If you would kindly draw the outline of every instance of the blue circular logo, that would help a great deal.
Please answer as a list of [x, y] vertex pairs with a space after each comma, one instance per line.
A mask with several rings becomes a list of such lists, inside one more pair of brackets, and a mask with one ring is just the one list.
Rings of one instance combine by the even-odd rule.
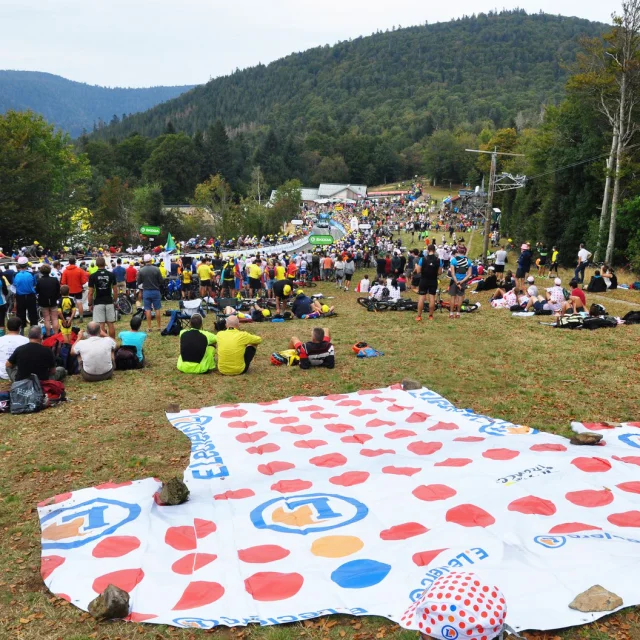
[[537, 536], [534, 538], [534, 542], [546, 548], [553, 549], [563, 547], [566, 543], [566, 536], [541, 535], [543, 536]]
[[617, 437], [623, 443], [631, 447], [636, 448], [640, 448], [640, 434], [624, 434]]
[[365, 518], [368, 514], [368, 508], [362, 503], [352, 498], [331, 494], [319, 494], [312, 494], [291, 496], [272, 499], [255, 508], [250, 514], [250, 518], [255, 527], [259, 529], [268, 529], [282, 533], [293, 533], [302, 535], [330, 530], [349, 525]]
[[448, 640], [455, 640], [459, 634], [457, 630], [453, 627], [449, 625], [446, 625], [441, 628], [441, 633], [442, 637]]

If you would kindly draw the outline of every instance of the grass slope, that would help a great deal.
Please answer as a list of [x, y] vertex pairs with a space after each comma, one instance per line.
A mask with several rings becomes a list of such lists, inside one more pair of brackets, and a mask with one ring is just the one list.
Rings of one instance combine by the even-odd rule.
[[[113, 381], [92, 385], [73, 379], [66, 382], [70, 402], [37, 415], [21, 417], [1, 416], [0, 517], [3, 544], [0, 559], [0, 638], [27, 640], [127, 640], [194, 639], [206, 633], [127, 623], [96, 624], [92, 618], [47, 592], [40, 577], [40, 533], [35, 503], [55, 494], [104, 482], [181, 475], [189, 460], [189, 442], [169, 425], [163, 413], [168, 403], [177, 402], [184, 409], [230, 402], [257, 402], [299, 394], [319, 395], [385, 386], [411, 376], [462, 407], [567, 436], [570, 420], [639, 420], [640, 374], [638, 366], [639, 326], [592, 332], [557, 331], [540, 325], [537, 318], [512, 318], [508, 312], [489, 308], [487, 293], [476, 296], [483, 304], [481, 311], [451, 323], [443, 313], [432, 323], [416, 324], [412, 313], [368, 313], [355, 303], [356, 293], [337, 292], [331, 284], [315, 289], [335, 296], [339, 317], [328, 320], [337, 350], [337, 369], [304, 372], [270, 366], [268, 355], [284, 347], [293, 331], [303, 337], [313, 325], [301, 322], [253, 325], [249, 329], [265, 338], [249, 376], [235, 378], [186, 376], [176, 371], [177, 339], [151, 333], [146, 356], [152, 366], [143, 371], [119, 372]], [[265, 640], [363, 640], [388, 638], [403, 640], [416, 637], [384, 619], [352, 619], [341, 616], [274, 628], [222, 629], [211, 632], [225, 638]], [[526, 634], [538, 638], [640, 638], [640, 624], [634, 608], [593, 625], [556, 634]], [[385, 351], [385, 358], [357, 361], [349, 347], [361, 339]], [[609, 312], [622, 315], [632, 307], [622, 302], [624, 296], [640, 302], [637, 292], [619, 292], [606, 299]], [[480, 247], [480, 237], [473, 238], [474, 254]], [[214, 320], [209, 316], [205, 325], [210, 329]]]

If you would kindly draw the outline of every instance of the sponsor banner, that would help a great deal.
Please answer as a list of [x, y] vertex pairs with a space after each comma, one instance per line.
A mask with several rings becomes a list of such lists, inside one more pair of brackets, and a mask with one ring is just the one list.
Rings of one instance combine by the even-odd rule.
[[[49, 589], [82, 609], [111, 582], [131, 593], [131, 620], [198, 629], [252, 624], [273, 625], [333, 614], [384, 616], [401, 624], [404, 613], [440, 576], [468, 571], [503, 590], [507, 603], [507, 623], [515, 629], [556, 629], [585, 623], [602, 615], [581, 613], [566, 606], [577, 594], [598, 583], [622, 596], [626, 607], [640, 604], [635, 565], [640, 559], [640, 457], [636, 451], [637, 422], [613, 426], [602, 423], [582, 423], [574, 428], [604, 432], [606, 444], [598, 447], [574, 447], [564, 438], [461, 409], [427, 388], [408, 392], [397, 387], [318, 397], [299, 396], [256, 404], [241, 403], [189, 410], [167, 416], [170, 423], [190, 439], [191, 457], [183, 476], [191, 492], [187, 504], [161, 507], [153, 497], [161, 483], [155, 479], [105, 484], [56, 496], [38, 505], [42, 534], [42, 575]], [[452, 625], [449, 637], [465, 632]]]

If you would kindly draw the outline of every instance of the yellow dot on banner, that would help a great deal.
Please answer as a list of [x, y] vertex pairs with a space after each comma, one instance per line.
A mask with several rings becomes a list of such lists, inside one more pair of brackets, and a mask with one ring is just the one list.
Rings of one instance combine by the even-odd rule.
[[325, 536], [314, 541], [311, 547], [311, 552], [316, 556], [331, 558], [339, 558], [351, 555], [362, 549], [364, 544], [360, 538], [353, 536]]

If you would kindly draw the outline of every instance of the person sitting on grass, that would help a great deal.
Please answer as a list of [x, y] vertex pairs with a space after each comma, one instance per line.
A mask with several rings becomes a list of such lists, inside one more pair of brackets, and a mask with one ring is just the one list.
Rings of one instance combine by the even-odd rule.
[[301, 369], [307, 369], [320, 366], [332, 369], [335, 367], [335, 349], [331, 342], [328, 328], [314, 328], [312, 331], [311, 341], [303, 343], [296, 335], [291, 338], [289, 347], [296, 350], [300, 359], [299, 365]]
[[359, 284], [358, 289], [360, 293], [368, 293], [370, 288], [370, 283], [369, 278], [367, 274], [365, 274], [363, 278], [361, 280]]
[[550, 311], [555, 314], [562, 315], [565, 303], [564, 293], [561, 285], [562, 285], [560, 278], [555, 278], [554, 282], [554, 286], [546, 290], [545, 296], [537, 296], [537, 300], [531, 299], [527, 306], [527, 311], [532, 309], [537, 312]]
[[78, 337], [71, 350], [71, 355], [78, 355], [81, 366], [81, 374], [84, 381], [95, 382], [107, 380], [112, 378], [115, 365], [115, 354], [116, 342], [100, 329], [100, 323], [91, 321], [87, 326], [86, 333], [80, 330]]
[[606, 281], [602, 276], [600, 270], [595, 270], [594, 275], [592, 276], [587, 288], [588, 291], [592, 293], [599, 293], [606, 292], [608, 287]]
[[498, 288], [497, 276], [495, 271], [495, 267], [489, 265], [487, 275], [482, 281], [478, 282], [475, 292], [479, 292], [483, 291], [494, 290]]
[[323, 304], [317, 300], [313, 300], [306, 295], [303, 290], [299, 289], [293, 303], [292, 310], [293, 314], [299, 319], [311, 319], [319, 317], [321, 315], [328, 315], [334, 313], [334, 308]]
[[576, 279], [572, 279], [569, 284], [571, 290], [569, 300], [565, 301], [563, 305], [563, 314], [565, 314], [571, 310], [573, 314], [584, 312], [587, 310], [586, 297], [583, 290], [579, 289], [578, 283]]
[[179, 335], [180, 343], [180, 352], [177, 364], [177, 369], [183, 373], [192, 374], [200, 374], [207, 373], [215, 369], [215, 350], [212, 345], [217, 344], [217, 338], [214, 334], [202, 329], [203, 319], [201, 315], [196, 313], [191, 316], [189, 328], [182, 330]]
[[17, 346], [6, 361], [5, 366], [7, 377], [12, 382], [28, 379], [34, 373], [40, 381], [53, 380], [61, 381], [66, 377], [67, 371], [62, 367], [57, 367], [52, 350], [42, 345], [42, 328], [37, 325], [30, 328], [28, 334], [28, 343]]
[[231, 316], [226, 319], [226, 330], [217, 334], [217, 349], [218, 371], [224, 375], [240, 375], [246, 373], [256, 353], [256, 346], [262, 342], [261, 337], [239, 330], [240, 323], [237, 316]]
[[140, 330], [142, 323], [142, 318], [139, 314], [131, 318], [130, 323], [130, 331], [121, 331], [118, 335], [122, 347], [128, 347], [135, 351], [138, 362], [138, 368], [143, 368], [145, 365], [143, 347], [148, 335]]
[[389, 290], [387, 286], [384, 278], [378, 278], [370, 289], [369, 292], [369, 299], [374, 299], [379, 301], [388, 298], [389, 294]]

